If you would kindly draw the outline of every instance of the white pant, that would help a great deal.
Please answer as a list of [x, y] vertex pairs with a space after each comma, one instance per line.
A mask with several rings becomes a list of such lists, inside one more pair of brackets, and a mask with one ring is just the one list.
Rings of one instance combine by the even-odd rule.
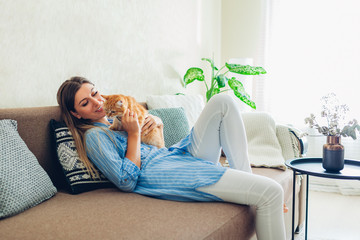
[[247, 145], [246, 134], [240, 112], [235, 102], [230, 96], [223, 94], [217, 94], [206, 105], [194, 127], [191, 142], [188, 148], [189, 152], [194, 156], [211, 161], [218, 164], [219, 159], [222, 148], [229, 162], [230, 168], [224, 174], [217, 183], [212, 185], [198, 188], [197, 190], [215, 195], [225, 201], [239, 204], [252, 205], [256, 206], [256, 232], [258, 240], [278, 240], [285, 239], [285, 231], [283, 213], [283, 189], [277, 182], [269, 178], [263, 176], [252, 174], [247, 151]]

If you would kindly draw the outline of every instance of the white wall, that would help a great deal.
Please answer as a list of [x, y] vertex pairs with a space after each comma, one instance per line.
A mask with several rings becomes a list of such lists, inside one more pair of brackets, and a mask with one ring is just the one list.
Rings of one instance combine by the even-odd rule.
[[262, 64], [264, 48], [262, 38], [264, 34], [263, 21], [265, 0], [185, 0], [179, 1], [157, 0], [96, 0], [80, 1], [64, 0], [60, 1], [52, 0], [0, 0], [0, 95], [2, 99], [0, 107], [24, 107], [56, 105], [56, 91], [63, 81], [74, 75], [84, 76], [93, 81], [104, 94], [117, 93], [132, 95], [140, 101], [144, 101], [146, 96], [152, 94], [173, 94], [179, 92], [190, 94], [205, 94], [203, 83], [194, 83], [183, 89], [181, 80], [187, 68], [193, 66], [200, 66], [208, 70], [208, 64], [199, 60], [203, 57], [213, 57], [218, 67], [231, 58], [242, 58], [249, 57], [254, 59], [254, 64]]
[[56, 105], [56, 92], [62, 82], [72, 76], [77, 75], [86, 77], [95, 83], [103, 94], [118, 93], [131, 95], [143, 102], [146, 96], [152, 94], [173, 94], [179, 92], [190, 94], [204, 92], [202, 84], [192, 84], [186, 90], [182, 87], [181, 80], [187, 68], [195, 65], [202, 66], [200, 58], [213, 56], [220, 60], [221, 0], [183, 0], [179, 1], [159, 0], [90, 0], [86, 1], [60, 0], [0, 0], [0, 108]]

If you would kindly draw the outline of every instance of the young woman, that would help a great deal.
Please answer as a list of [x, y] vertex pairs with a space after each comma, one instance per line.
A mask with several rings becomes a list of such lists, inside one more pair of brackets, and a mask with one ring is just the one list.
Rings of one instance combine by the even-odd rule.
[[[110, 125], [103, 108], [103, 99], [92, 83], [83, 77], [73, 77], [62, 84], [58, 91], [57, 99], [62, 111], [62, 117], [73, 134], [80, 157], [87, 167], [90, 173], [94, 173], [93, 163], [98, 167], [100, 171], [122, 191], [133, 192], [162, 199], [182, 201], [223, 201], [256, 206], [256, 231], [258, 239], [271, 239], [278, 240], [285, 239], [285, 230], [283, 218], [283, 191], [280, 185], [272, 179], [252, 174], [247, 153], [247, 145], [245, 131], [239, 110], [230, 96], [220, 94], [213, 97], [206, 105], [190, 134], [178, 143], [168, 148], [159, 149], [153, 146], [141, 144], [140, 139], [141, 134], [162, 123], [150, 115], [146, 120], [147, 124], [141, 129], [137, 120], [137, 115], [128, 110], [122, 120], [125, 131], [112, 131], [108, 129]], [[230, 168], [224, 168], [218, 163], [222, 148], [229, 162]]]

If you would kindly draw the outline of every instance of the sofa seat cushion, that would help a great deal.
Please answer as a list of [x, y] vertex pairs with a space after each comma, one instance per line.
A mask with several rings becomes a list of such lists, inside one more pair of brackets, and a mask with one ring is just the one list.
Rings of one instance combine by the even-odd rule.
[[72, 195], [64, 192], [59, 192], [56, 196], [40, 205], [13, 217], [0, 221], [0, 239], [236, 239], [249, 239], [254, 233], [254, 210], [250, 207], [226, 203], [212, 202], [208, 203], [194, 202], [181, 202], [160, 200], [131, 193], [124, 193], [114, 189], [100, 189], [76, 195]]
[[[259, 167], [252, 167], [252, 172], [255, 174], [265, 176], [273, 179], [279, 183], [282, 187], [284, 191], [284, 202], [287, 202], [292, 199], [292, 194], [293, 174], [292, 170], [287, 169], [285, 170], [275, 168]], [[224, 166], [228, 166], [228, 164], [225, 157], [221, 157], [220, 159], [220, 163]], [[300, 190], [299, 185], [300, 182], [298, 182], [297, 187], [297, 194]], [[298, 176], [299, 179], [302, 176]]]
[[282, 187], [284, 191], [284, 201], [286, 202], [291, 199], [292, 199], [292, 195], [293, 181], [292, 182], [293, 176], [293, 171], [289, 170], [284, 171], [279, 169], [259, 168], [252, 168], [254, 174], [256, 174], [268, 177], [273, 179], [279, 183]]

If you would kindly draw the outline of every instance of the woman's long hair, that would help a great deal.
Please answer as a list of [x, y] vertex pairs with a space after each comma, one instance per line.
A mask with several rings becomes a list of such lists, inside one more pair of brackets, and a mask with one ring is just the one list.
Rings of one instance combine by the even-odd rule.
[[70, 111], [76, 112], [74, 106], [75, 96], [76, 92], [80, 89], [82, 85], [86, 83], [95, 85], [85, 78], [81, 77], [75, 76], [64, 82], [60, 87], [57, 93], [57, 101], [60, 107], [61, 111], [61, 116], [64, 121], [72, 134], [79, 157], [92, 177], [93, 178], [98, 178], [99, 174], [87, 156], [85, 142], [84, 138], [85, 132], [89, 129], [95, 127], [87, 120], [83, 119], [79, 119], [73, 116]]

